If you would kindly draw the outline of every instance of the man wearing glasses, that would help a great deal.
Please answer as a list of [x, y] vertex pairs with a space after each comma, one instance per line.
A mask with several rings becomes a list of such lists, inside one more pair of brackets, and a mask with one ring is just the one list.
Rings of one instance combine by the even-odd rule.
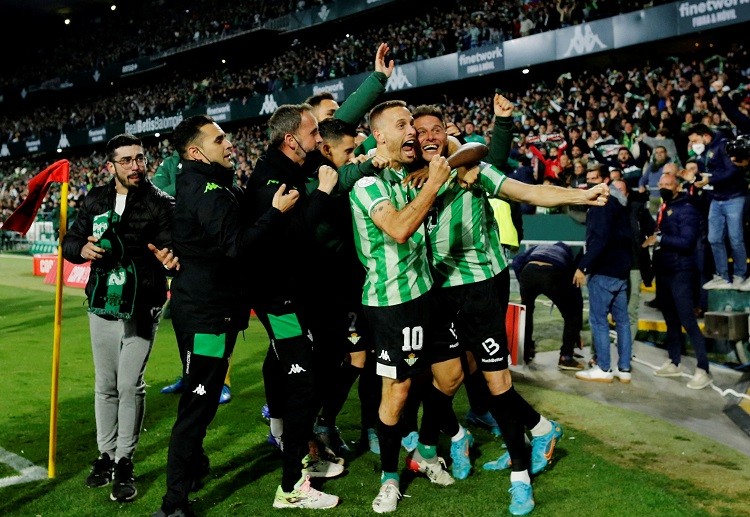
[[106, 149], [106, 167], [113, 177], [108, 184], [91, 189], [81, 204], [76, 219], [64, 237], [62, 244], [64, 258], [73, 263], [91, 262], [91, 272], [86, 287], [92, 348], [95, 373], [95, 415], [99, 456], [94, 462], [86, 483], [90, 488], [102, 487], [112, 483], [111, 500], [121, 502], [132, 501], [137, 494], [132, 459], [138, 442], [144, 415], [146, 387], [144, 372], [158, 326], [167, 291], [166, 275], [169, 269], [179, 269], [179, 262], [171, 252], [171, 236], [174, 199], [158, 189], [145, 177], [146, 161], [141, 140], [130, 134], [120, 134], [109, 140]]

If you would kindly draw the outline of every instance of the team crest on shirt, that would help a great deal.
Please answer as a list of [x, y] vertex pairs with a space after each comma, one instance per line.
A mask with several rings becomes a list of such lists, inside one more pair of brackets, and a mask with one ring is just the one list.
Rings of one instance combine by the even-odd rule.
[[410, 353], [404, 360], [409, 366], [413, 366], [416, 362], [418, 358], [412, 353]]
[[361, 338], [356, 332], [353, 332], [348, 338], [349, 341], [354, 345], [356, 345]]
[[372, 176], [366, 176], [361, 178], [356, 182], [355, 186], [360, 188], [364, 188], [374, 184], [376, 182], [376, 178]]

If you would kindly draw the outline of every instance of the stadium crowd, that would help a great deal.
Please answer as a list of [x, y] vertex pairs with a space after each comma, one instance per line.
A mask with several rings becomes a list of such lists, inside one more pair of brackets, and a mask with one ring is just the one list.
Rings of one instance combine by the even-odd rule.
[[[732, 135], [734, 130], [710, 85], [720, 76], [718, 68], [720, 63], [729, 94], [738, 108], [746, 112], [750, 106], [750, 90], [746, 84], [750, 63], [746, 48], [739, 43], [730, 52], [713, 60], [714, 67], [699, 59], [668, 59], [658, 67], [653, 64], [627, 70], [591, 70], [576, 75], [563, 73], [556, 81], [534, 84], [521, 92], [504, 87], [507, 96], [515, 100], [514, 127], [515, 138], [512, 154], [518, 161], [518, 176], [534, 182], [552, 181], [558, 184], [575, 187], [585, 184], [586, 165], [589, 160], [608, 161], [614, 166], [622, 147], [626, 147], [621, 165], [631, 186], [637, 188], [640, 178], [651, 169], [656, 158], [652, 151], [657, 145], [664, 145], [668, 151], [668, 160], [681, 164], [688, 160], [687, 129], [700, 121], [713, 129]], [[0, 203], [3, 221], [23, 199], [26, 181], [54, 158], [43, 156], [0, 161]], [[481, 138], [488, 138], [492, 129], [491, 97], [481, 96], [446, 98], [445, 116], [463, 131], [469, 123]], [[267, 143], [264, 121], [231, 127], [238, 160], [237, 175], [241, 184], [245, 183]], [[87, 156], [72, 156], [70, 199], [74, 201], [108, 177], [102, 168], [103, 157], [95, 153]], [[148, 146], [148, 171], [151, 176], [162, 160], [174, 151], [165, 138]], [[544, 170], [545, 154], [554, 152], [564, 141], [566, 146], [559, 173]], [[58, 201], [53, 191], [44, 208], [51, 210]], [[367, 122], [363, 120], [359, 130], [368, 133]], [[541, 159], [532, 153], [531, 146], [543, 154]]]
[[[646, 3], [637, 1], [579, 2], [558, 0], [555, 4], [514, 0], [474, 0], [460, 3], [439, 1], [425, 10], [421, 8], [405, 23], [384, 25], [363, 19], [358, 27], [335, 27], [326, 35], [301, 33], [297, 39], [271, 48], [250, 66], [231, 64], [214, 68], [203, 63], [192, 71], [181, 69], [169, 78], [143, 84], [130, 80], [115, 91], [110, 90], [62, 105], [59, 101], [9, 107], [0, 118], [0, 143], [34, 138], [66, 131], [96, 128], [108, 122], [133, 120], [141, 117], [168, 115], [195, 106], [232, 101], [363, 72], [369, 67], [369, 47], [373, 41], [389, 41], [392, 57], [397, 64], [416, 61], [605, 17], [642, 8]], [[268, 13], [267, 17], [292, 9], [284, 3], [251, 2], [233, 7], [220, 21], [195, 15], [189, 6], [175, 11], [167, 10], [164, 18], [109, 22], [84, 33], [82, 37], [68, 38], [33, 59], [26, 60], [20, 72], [9, 76], [37, 80], [43, 77], [65, 78], [65, 74], [97, 70], [108, 63], [149, 55], [181, 43], [169, 38], [191, 38], [200, 42], [202, 33], [214, 38], [214, 31], [231, 34], [233, 27], [244, 28], [238, 20], [253, 19], [248, 13]], [[109, 23], [118, 23], [117, 30], [127, 23], [138, 23], [137, 32], [150, 37], [128, 39], [115, 45], [104, 36], [114, 29]], [[59, 55], [63, 48], [67, 56], [87, 56], [71, 61]], [[217, 11], [204, 6], [201, 1], [201, 13]], [[138, 48], [136, 42], [149, 41]]]

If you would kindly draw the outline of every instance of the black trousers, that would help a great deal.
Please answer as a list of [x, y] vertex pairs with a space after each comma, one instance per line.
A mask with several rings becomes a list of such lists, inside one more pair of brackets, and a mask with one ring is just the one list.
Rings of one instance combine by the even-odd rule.
[[185, 384], [178, 406], [177, 418], [173, 427], [169, 445], [167, 463], [167, 490], [162, 507], [170, 510], [187, 505], [189, 492], [194, 480], [200, 475], [200, 465], [205, 465], [203, 443], [207, 428], [215, 416], [219, 405], [219, 399], [228, 367], [238, 334], [237, 330], [227, 332], [224, 336], [222, 351], [220, 343], [210, 351], [216, 355], [204, 355], [206, 348], [196, 350], [196, 334], [179, 332], [175, 330], [176, 336], [181, 353], [181, 357], [185, 357], [183, 367], [183, 377]]
[[267, 401], [273, 417], [284, 419], [283, 440], [283, 465], [281, 487], [286, 492], [290, 492], [301, 476], [302, 460], [309, 450], [308, 442], [312, 436], [314, 420], [320, 406], [316, 388], [313, 342], [310, 338], [309, 328], [305, 323], [306, 319], [301, 313], [291, 312], [284, 314], [275, 314], [256, 308], [256, 314], [268, 333], [270, 341], [269, 348], [263, 366], [264, 381]]
[[527, 347], [532, 343], [535, 299], [540, 295], [545, 295], [556, 305], [564, 320], [564, 324], [560, 354], [564, 356], [573, 356], [575, 347], [579, 346], [582, 323], [583, 300], [581, 290], [572, 283], [573, 276], [570, 271], [551, 266], [528, 263], [522, 271], [519, 280], [522, 303], [526, 306], [525, 342]]

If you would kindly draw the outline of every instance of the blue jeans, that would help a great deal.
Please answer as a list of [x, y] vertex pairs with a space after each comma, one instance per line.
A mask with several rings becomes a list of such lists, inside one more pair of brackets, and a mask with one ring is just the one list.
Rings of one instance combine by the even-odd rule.
[[712, 200], [709, 207], [708, 224], [708, 240], [711, 246], [716, 268], [717, 274], [726, 280], [730, 280], [728, 270], [728, 259], [725, 240], [728, 233], [733, 260], [733, 278], [741, 280], [745, 278], [747, 267], [746, 263], [747, 255], [744, 243], [743, 227], [743, 213], [745, 201], [744, 195], [726, 200]]
[[589, 304], [589, 318], [593, 342], [597, 357], [597, 364], [604, 372], [611, 368], [608, 314], [611, 313], [616, 325], [618, 358], [618, 368], [623, 371], [631, 368], [632, 344], [632, 337], [628, 312], [627, 289], [627, 280], [603, 275], [590, 275], [588, 282]]

